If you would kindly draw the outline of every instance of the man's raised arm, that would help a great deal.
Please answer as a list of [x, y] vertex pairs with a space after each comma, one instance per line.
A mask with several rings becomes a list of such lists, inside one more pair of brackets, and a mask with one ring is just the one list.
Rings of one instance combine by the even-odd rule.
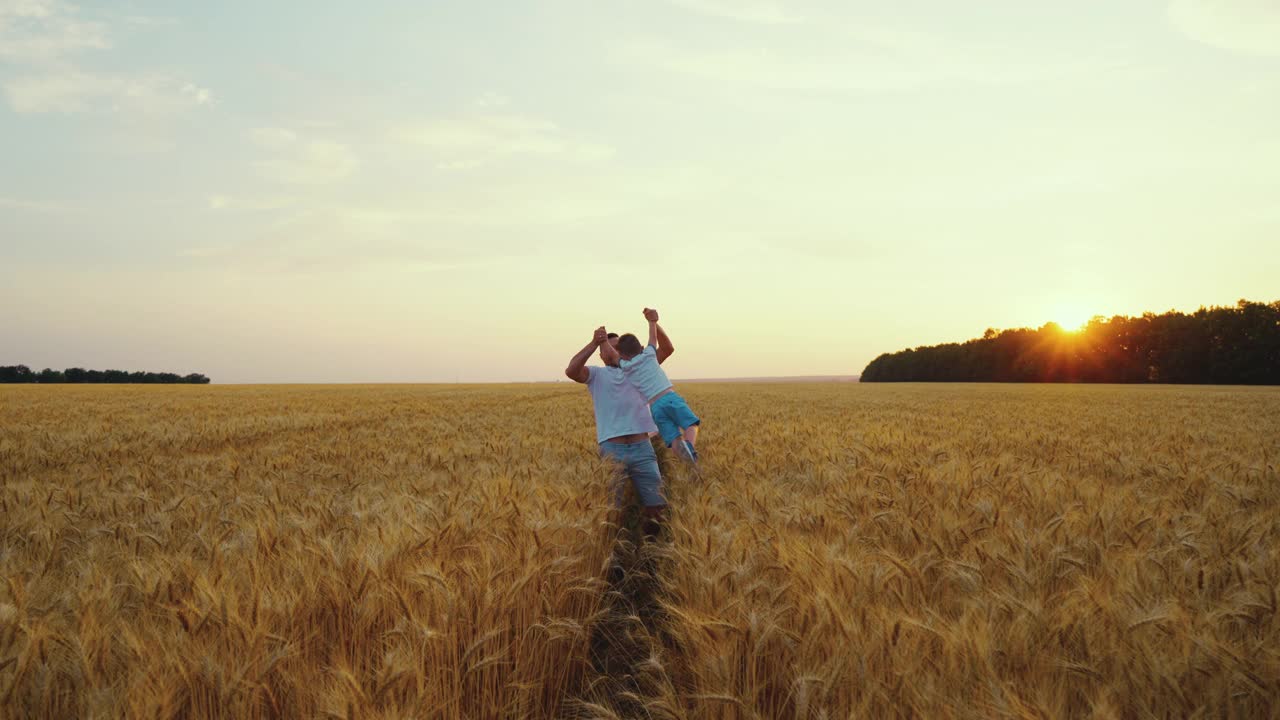
[[659, 365], [666, 360], [675, 350], [674, 346], [661, 326], [657, 324], [657, 343], [656, 358]]
[[674, 352], [674, 347], [663, 329], [658, 323], [659, 317], [656, 309], [645, 308], [644, 314], [650, 325], [650, 334], [649, 345], [656, 345], [656, 358], [659, 365]]
[[580, 383], [586, 383], [589, 378], [589, 371], [585, 363], [601, 344], [607, 344], [607, 334], [606, 329], [602, 326], [595, 330], [593, 340], [572, 357], [565, 371], [565, 375], [570, 379]]

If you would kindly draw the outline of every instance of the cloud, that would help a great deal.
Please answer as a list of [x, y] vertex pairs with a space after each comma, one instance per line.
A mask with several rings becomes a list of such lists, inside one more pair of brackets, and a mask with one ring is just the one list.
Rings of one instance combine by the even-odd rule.
[[1168, 8], [1168, 19], [1173, 26], [1191, 38], [1211, 46], [1248, 54], [1280, 56], [1280, 4], [1273, 0], [1173, 0]]
[[207, 88], [198, 86], [191, 82], [187, 82], [182, 87], [180, 91], [183, 96], [196, 105], [206, 105], [213, 103], [213, 96], [211, 91]]
[[267, 149], [278, 150], [289, 148], [298, 142], [298, 135], [293, 131], [281, 128], [268, 127], [264, 128], [256, 128], [250, 131], [250, 139], [259, 146]]
[[133, 26], [144, 27], [171, 27], [179, 24], [177, 19], [171, 17], [142, 15], [135, 14], [123, 16], [120, 21]]
[[490, 91], [482, 94], [475, 102], [476, 107], [486, 110], [505, 107], [510, 105], [510, 100], [506, 96], [496, 92]]
[[882, 61], [876, 67], [866, 62], [850, 63], [827, 57], [807, 57], [761, 49], [687, 50], [670, 46], [660, 42], [637, 42], [622, 48], [621, 53], [626, 61], [726, 87], [758, 87], [771, 90], [812, 91], [878, 90], [899, 89], [918, 85], [921, 79], [919, 72], [909, 67]]
[[[339, 200], [304, 193], [292, 196], [210, 194], [204, 200], [211, 212], [245, 214], [226, 221], [243, 223], [235, 233], [218, 233], [224, 244], [195, 241], [179, 254], [202, 263], [262, 271], [344, 271], [353, 267], [371, 265], [425, 268], [495, 262], [509, 258], [540, 255], [554, 244], [578, 243], [585, 234], [598, 233], [610, 217], [642, 218], [663, 199], [687, 200], [687, 188], [703, 185], [692, 178], [666, 173], [632, 176], [606, 168], [575, 173], [563, 167], [525, 178], [499, 177], [475, 183], [450, 183], [427, 195], [414, 188], [368, 191], [356, 186], [345, 188]], [[290, 144], [307, 141], [287, 131], [261, 133], [272, 142]]]
[[212, 211], [262, 211], [281, 210], [296, 207], [299, 203], [299, 198], [287, 196], [259, 195], [248, 197], [234, 196], [218, 193], [209, 195], [206, 199], [206, 207]]
[[0, 208], [4, 208], [21, 211], [43, 213], [58, 213], [70, 211], [74, 209], [61, 203], [33, 200], [8, 196], [0, 196]]
[[766, 0], [668, 0], [671, 4], [696, 13], [748, 23], [776, 25], [802, 22], [803, 18], [786, 11], [777, 3]]
[[69, 68], [47, 70], [10, 79], [2, 83], [11, 108], [20, 113], [78, 112], [94, 110], [105, 112], [134, 112], [146, 114], [165, 114], [212, 103], [213, 97], [210, 90], [176, 78], [160, 74], [143, 74], [121, 75], [97, 73]]
[[[78, 7], [57, 0], [0, 0], [0, 60], [11, 67], [0, 75], [0, 86], [11, 107], [18, 113], [124, 112], [149, 114], [168, 113], [213, 104], [214, 96], [211, 90], [172, 73], [149, 70], [129, 72], [100, 72], [87, 68], [77, 61], [81, 54], [92, 51], [105, 51], [112, 48], [108, 21], [83, 19]], [[137, 17], [123, 17], [118, 22], [137, 25]]]
[[250, 131], [250, 140], [272, 156], [256, 163], [256, 167], [263, 176], [276, 182], [301, 185], [333, 183], [345, 179], [353, 173], [359, 162], [355, 152], [346, 145], [325, 139], [305, 137], [291, 130], [280, 128], [258, 128]]
[[[604, 160], [613, 156], [614, 149], [604, 144], [581, 141], [571, 138], [552, 122], [515, 113], [482, 112], [460, 117], [436, 120], [402, 126], [394, 131], [395, 138], [401, 142], [424, 148], [435, 155], [439, 169], [471, 169], [509, 156], [555, 156], [588, 161]], [[482, 107], [491, 108], [496, 101], [489, 96], [482, 101]]]
[[[485, 250], [423, 232], [422, 214], [417, 211], [354, 205], [330, 205], [300, 201], [285, 208], [269, 223], [248, 232], [246, 239], [221, 245], [199, 245], [176, 250], [177, 255], [208, 265], [219, 265], [267, 273], [325, 271], [347, 272], [357, 267], [375, 264], [397, 266], [432, 267], [483, 257]], [[229, 207], [235, 207], [235, 202], [228, 198]]]
[[1031, 65], [999, 54], [998, 49], [962, 44], [929, 34], [882, 27], [854, 27], [833, 23], [803, 49], [787, 46], [678, 47], [661, 40], [644, 39], [618, 45], [615, 58], [618, 62], [648, 71], [655, 69], [686, 77], [712, 89], [808, 93], [895, 92], [942, 86], [977, 86], [996, 87], [1031, 83], [1058, 82], [1074, 76], [1094, 77], [1123, 70], [1126, 64], [1104, 58], [1066, 58]]
[[82, 20], [76, 7], [54, 0], [0, 0], [0, 58], [11, 62], [32, 63], [47, 62], [78, 51], [110, 48], [105, 25], [101, 22]]
[[[656, 238], [694, 232], [700, 237], [724, 237], [740, 243], [761, 234], [758, 225], [768, 223], [780, 233], [803, 233], [768, 209], [755, 212], [743, 209], [737, 199], [759, 200], [756, 194], [731, 195], [741, 180], [695, 162], [688, 167], [653, 169], [585, 164], [552, 163], [534, 173], [496, 173], [437, 184], [429, 193], [417, 185], [365, 187], [357, 180], [332, 193], [302, 187], [280, 188], [281, 194], [245, 191], [243, 195], [216, 187], [201, 200], [207, 206], [214, 233], [190, 236], [186, 250], [173, 249], [192, 264], [251, 272], [320, 273], [345, 272], [358, 267], [423, 270], [491, 264], [569, 254], [590, 244], [602, 262], [646, 266], [662, 263], [662, 254], [634, 252]], [[306, 133], [276, 128], [259, 133], [264, 141], [286, 147], [307, 142]]]

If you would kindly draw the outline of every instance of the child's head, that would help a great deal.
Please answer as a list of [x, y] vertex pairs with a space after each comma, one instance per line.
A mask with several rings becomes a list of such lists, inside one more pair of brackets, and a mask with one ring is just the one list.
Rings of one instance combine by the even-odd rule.
[[628, 333], [619, 337], [617, 345], [617, 349], [619, 354], [622, 359], [631, 359], [639, 355], [643, 352], [643, 346], [637, 337], [634, 334]]

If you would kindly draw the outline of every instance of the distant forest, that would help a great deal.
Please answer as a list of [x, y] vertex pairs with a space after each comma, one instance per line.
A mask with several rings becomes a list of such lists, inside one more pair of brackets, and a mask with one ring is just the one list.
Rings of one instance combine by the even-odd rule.
[[81, 384], [97, 383], [118, 384], [134, 383], [139, 384], [209, 384], [211, 379], [202, 374], [192, 373], [184, 376], [173, 373], [162, 373], [139, 371], [132, 372], [117, 370], [88, 370], [81, 368], [70, 368], [60, 371], [47, 368], [37, 373], [24, 365], [0, 366], [0, 383]]
[[1269, 304], [1242, 300], [1234, 307], [1202, 308], [1190, 314], [1172, 311], [1159, 315], [1147, 313], [1139, 317], [1095, 318], [1079, 331], [1069, 333], [1052, 322], [1037, 329], [987, 330], [982, 339], [909, 349], [876, 357], [861, 373], [862, 382], [1058, 382], [1240, 384], [1280, 385], [1280, 301]]

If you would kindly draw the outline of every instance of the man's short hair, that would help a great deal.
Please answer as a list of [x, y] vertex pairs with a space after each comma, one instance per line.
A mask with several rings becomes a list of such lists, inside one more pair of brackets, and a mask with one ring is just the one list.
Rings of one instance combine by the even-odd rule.
[[628, 358], [636, 356], [643, 352], [643, 346], [637, 337], [634, 334], [628, 333], [619, 337], [617, 348], [621, 355]]
[[616, 333], [611, 332], [607, 333], [607, 339], [616, 339], [620, 336]]

